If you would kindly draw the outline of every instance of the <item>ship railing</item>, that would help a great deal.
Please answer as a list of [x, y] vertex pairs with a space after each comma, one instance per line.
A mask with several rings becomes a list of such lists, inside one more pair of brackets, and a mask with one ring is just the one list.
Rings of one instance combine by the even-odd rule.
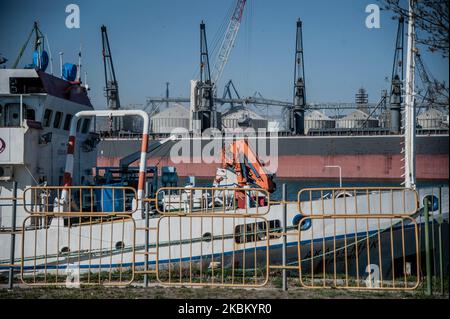
[[298, 202], [298, 210], [301, 215], [337, 215], [360, 214], [374, 215], [375, 214], [392, 214], [413, 215], [419, 210], [419, 200], [417, 192], [413, 189], [401, 187], [337, 187], [335, 188], [306, 188], [299, 191], [297, 196]]
[[154, 200], [158, 202], [155, 208], [157, 213], [164, 215], [188, 214], [197, 213], [229, 214], [264, 215], [269, 212], [271, 203], [270, 198], [270, 192], [259, 188], [225, 187], [163, 187], [157, 190]]

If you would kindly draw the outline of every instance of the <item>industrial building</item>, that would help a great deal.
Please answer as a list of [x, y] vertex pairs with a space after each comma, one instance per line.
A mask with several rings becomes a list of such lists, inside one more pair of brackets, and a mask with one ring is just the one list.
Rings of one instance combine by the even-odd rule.
[[446, 119], [446, 115], [442, 112], [439, 110], [435, 108], [429, 108], [429, 109], [422, 113], [417, 116], [417, 122], [418, 126], [424, 129], [431, 129], [442, 128]]
[[175, 129], [183, 128], [187, 130], [189, 129], [189, 110], [181, 105], [179, 104], [175, 104], [170, 107], [161, 111], [155, 115], [151, 117], [151, 132], [158, 134], [166, 134], [171, 133]]
[[222, 124], [224, 131], [239, 128], [246, 128], [250, 127], [256, 130], [261, 129], [268, 129], [268, 120], [264, 118], [255, 112], [244, 107], [239, 106], [231, 109], [227, 112], [222, 115]]
[[379, 123], [377, 119], [371, 119], [367, 113], [361, 110], [357, 109], [342, 118], [337, 120], [336, 123], [336, 127], [339, 128], [373, 128], [378, 127]]
[[308, 134], [309, 129], [326, 129], [335, 128], [335, 120], [332, 119], [321, 112], [316, 110], [311, 111], [313, 112], [308, 113], [305, 117], [305, 134]]

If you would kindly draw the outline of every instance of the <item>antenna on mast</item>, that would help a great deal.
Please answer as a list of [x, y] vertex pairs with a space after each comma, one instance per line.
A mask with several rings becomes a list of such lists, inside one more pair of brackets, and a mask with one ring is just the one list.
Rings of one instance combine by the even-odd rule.
[[64, 54], [63, 52], [59, 52], [60, 68], [60, 77], [62, 80], [63, 76], [63, 54]]
[[80, 49], [78, 55], [78, 82], [82, 83], [81, 82], [81, 71], [82, 63], [81, 65], [82, 59], [82, 44], [80, 41]]

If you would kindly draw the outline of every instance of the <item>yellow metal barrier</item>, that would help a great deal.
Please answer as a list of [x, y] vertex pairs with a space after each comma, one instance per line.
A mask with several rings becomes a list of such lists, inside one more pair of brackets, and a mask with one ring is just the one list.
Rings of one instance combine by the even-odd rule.
[[[85, 285], [129, 285], [137, 273], [155, 273], [158, 283], [170, 286], [265, 287], [269, 279], [269, 268], [298, 270], [301, 286], [309, 288], [327, 288], [386, 289], [409, 290], [417, 288], [419, 281], [419, 249], [418, 226], [411, 215], [418, 210], [418, 196], [414, 190], [403, 188], [368, 187], [303, 189], [298, 194], [297, 202], [271, 201], [268, 191], [256, 188], [172, 187], [160, 188], [155, 197], [142, 201], [155, 203], [155, 210], [162, 215], [148, 226], [138, 217], [138, 228], [131, 215], [138, 208], [136, 191], [132, 187], [93, 186], [49, 187], [28, 187], [21, 198], [27, 215], [21, 228], [22, 242], [21, 280], [28, 285], [44, 286]], [[290, 253], [295, 265], [269, 265], [270, 245], [280, 246], [280, 237], [284, 235], [281, 225], [268, 220], [270, 210], [284, 204], [288, 205], [290, 214], [297, 209], [302, 216], [298, 225], [288, 227], [286, 235], [295, 237]], [[148, 244], [156, 249], [142, 251], [145, 236], [140, 236], [138, 248], [136, 244], [136, 229], [156, 232], [157, 237]], [[145, 254], [150, 264], [155, 263], [154, 269], [141, 271], [136, 270], [136, 255], [140, 253]], [[5, 260], [3, 267], [9, 266], [9, 260]], [[62, 195], [64, 190], [66, 196], [63, 202]]]
[[28, 220], [37, 216], [31, 215], [25, 219], [22, 234], [21, 259], [21, 279], [24, 284], [35, 286], [65, 286], [70, 287], [84, 285], [99, 285], [122, 286], [130, 284], [134, 278], [135, 242], [135, 222], [131, 216], [127, 214], [87, 214], [62, 213], [55, 215], [46, 214], [40, 215], [47, 227], [39, 229], [26, 229]]
[[370, 215], [377, 214], [393, 214], [412, 215], [418, 210], [419, 206], [418, 196], [416, 191], [412, 189], [399, 187], [347, 187], [343, 188], [309, 188], [303, 189], [298, 192], [298, 209], [300, 213], [305, 216], [316, 215], [335, 215], [366, 214]]
[[[63, 213], [86, 214], [99, 214], [124, 213], [131, 214], [135, 212], [137, 208], [137, 194], [135, 189], [131, 187], [101, 186], [71, 186], [67, 187], [61, 186], [34, 186], [25, 189], [23, 194], [25, 211], [30, 214], [58, 214]], [[63, 191], [67, 191], [65, 202], [63, 199]]]
[[155, 197], [162, 200], [162, 208], [156, 207], [159, 214], [186, 214], [197, 213], [232, 214], [241, 214], [264, 215], [268, 213], [270, 209], [270, 192], [259, 188], [237, 188], [215, 187], [163, 187], [158, 190]]
[[[418, 287], [420, 278], [419, 247], [418, 227], [416, 221], [408, 215], [391, 215], [379, 214], [377, 215], [358, 215], [338, 216], [328, 215], [303, 217], [299, 224], [299, 236], [298, 255], [299, 275], [301, 286], [307, 288], [346, 288], [372, 290], [412, 290]], [[310, 223], [308, 231], [302, 229], [306, 223]]]
[[269, 242], [269, 227], [268, 222], [264, 217], [258, 216], [219, 214], [192, 214], [183, 216], [166, 215], [161, 217], [158, 222], [157, 260], [156, 271], [157, 279], [161, 284], [171, 286], [211, 286], [234, 287], [263, 287], [268, 281], [269, 254], [268, 250]]

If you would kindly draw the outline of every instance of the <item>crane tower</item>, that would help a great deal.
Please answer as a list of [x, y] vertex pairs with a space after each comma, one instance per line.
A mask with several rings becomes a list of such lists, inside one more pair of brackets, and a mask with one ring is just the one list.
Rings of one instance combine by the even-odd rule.
[[296, 25], [296, 46], [295, 57], [294, 80], [294, 92], [293, 105], [289, 111], [289, 127], [291, 132], [296, 135], [304, 135], [304, 116], [306, 105], [305, 81], [304, 68], [303, 49], [302, 30], [302, 22], [299, 18]]

